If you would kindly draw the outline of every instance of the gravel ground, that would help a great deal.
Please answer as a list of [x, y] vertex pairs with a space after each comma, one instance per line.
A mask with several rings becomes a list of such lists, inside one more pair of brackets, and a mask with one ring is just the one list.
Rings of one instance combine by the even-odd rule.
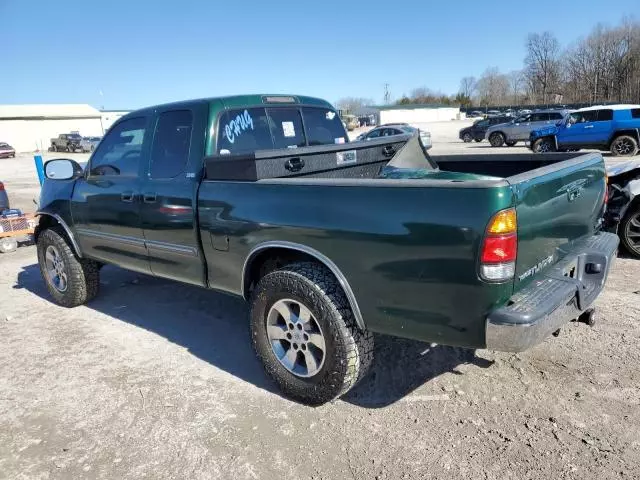
[[[13, 254], [0, 256], [0, 479], [151, 478], [232, 479], [470, 479], [579, 479], [640, 478], [640, 282], [640, 262], [620, 257], [598, 302], [598, 323], [594, 328], [571, 323], [559, 335], [520, 355], [473, 351], [376, 336], [376, 358], [372, 373], [345, 398], [319, 408], [308, 408], [283, 398], [265, 376], [250, 347], [244, 302], [232, 297], [108, 267], [103, 270], [100, 296], [89, 305], [70, 310], [52, 305], [37, 269], [35, 247], [26, 245]], [[16, 205], [27, 208], [37, 190], [30, 156], [0, 162], [0, 175]], [[434, 152], [466, 148], [462, 145], [435, 140]]]

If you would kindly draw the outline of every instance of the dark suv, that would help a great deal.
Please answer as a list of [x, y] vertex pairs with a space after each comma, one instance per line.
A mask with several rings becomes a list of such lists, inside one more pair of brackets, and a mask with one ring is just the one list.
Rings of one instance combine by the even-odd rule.
[[489, 117], [485, 119], [474, 122], [474, 124], [459, 131], [459, 138], [466, 143], [473, 141], [480, 142], [485, 138], [485, 134], [488, 128], [492, 126], [508, 122], [509, 122], [514, 118], [507, 116], [496, 116], [492, 117]]

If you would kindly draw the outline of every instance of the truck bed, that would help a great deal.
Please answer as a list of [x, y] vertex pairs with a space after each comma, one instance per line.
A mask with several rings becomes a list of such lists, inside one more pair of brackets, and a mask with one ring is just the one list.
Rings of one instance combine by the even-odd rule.
[[[209, 287], [246, 296], [250, 290], [251, 262], [267, 249], [297, 250], [330, 260], [345, 277], [358, 304], [355, 314], [372, 331], [454, 345], [485, 347], [485, 317], [495, 306], [504, 304], [516, 292], [527, 286], [541, 270], [558, 262], [576, 241], [594, 233], [601, 218], [605, 188], [603, 158], [598, 154], [512, 155], [427, 157], [416, 138], [394, 139], [272, 152], [260, 152], [239, 158], [225, 156], [206, 159], [206, 175], [198, 194], [198, 214]], [[493, 283], [480, 280], [478, 272], [479, 251], [489, 220], [497, 211], [516, 207], [518, 218], [518, 254], [513, 281]], [[305, 168], [293, 172], [285, 165], [296, 158], [294, 167], [304, 161]], [[238, 274], [238, 264], [246, 267], [243, 275]], [[350, 157], [343, 155], [355, 151], [356, 162]], [[396, 150], [390, 159], [388, 146]]]

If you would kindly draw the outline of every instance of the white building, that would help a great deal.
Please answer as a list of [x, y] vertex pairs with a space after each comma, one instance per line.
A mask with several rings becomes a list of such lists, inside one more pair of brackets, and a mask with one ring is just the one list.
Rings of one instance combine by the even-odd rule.
[[102, 125], [105, 132], [113, 125], [113, 123], [121, 117], [131, 112], [130, 111], [118, 110], [101, 110], [102, 121]]
[[456, 120], [460, 118], [460, 108], [441, 105], [417, 104], [413, 105], [395, 105], [374, 107], [379, 111], [379, 118], [380, 124], [393, 123], [397, 123], [420, 124], [425, 123]]
[[49, 147], [51, 139], [62, 133], [78, 132], [81, 136], [102, 136], [104, 132], [101, 112], [87, 104], [34, 104], [32, 105], [0, 105], [0, 141], [9, 143], [19, 152], [47, 151]]

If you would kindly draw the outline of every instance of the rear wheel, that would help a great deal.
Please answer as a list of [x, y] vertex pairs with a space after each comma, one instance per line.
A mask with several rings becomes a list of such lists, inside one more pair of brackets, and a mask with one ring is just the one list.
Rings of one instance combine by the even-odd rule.
[[373, 357], [373, 338], [372, 333], [359, 329], [344, 292], [333, 274], [321, 265], [309, 262], [301, 262], [288, 265], [267, 274], [259, 281], [252, 295], [250, 317], [253, 346], [268, 375], [272, 377], [287, 396], [306, 404], [317, 405], [328, 402], [346, 393], [366, 374]]
[[637, 203], [631, 207], [622, 220], [618, 228], [618, 232], [621, 242], [629, 254], [637, 258], [640, 258], [640, 203]]
[[555, 146], [553, 142], [550, 138], [542, 138], [536, 140], [533, 144], [532, 148], [533, 152], [538, 153], [546, 153], [555, 151]]
[[473, 138], [473, 136], [469, 133], [465, 133], [462, 138], [462, 139], [464, 143], [468, 143], [472, 142]]
[[611, 153], [615, 156], [634, 156], [638, 151], [638, 144], [635, 138], [631, 136], [627, 135], [620, 135], [613, 140], [610, 147]]
[[499, 132], [494, 132], [489, 136], [489, 140], [490, 144], [494, 147], [499, 147], [503, 146], [505, 142], [505, 138], [503, 134]]
[[61, 230], [55, 229], [47, 229], [40, 233], [37, 240], [37, 249], [38, 261], [42, 275], [48, 290], [55, 302], [64, 307], [73, 307], [82, 305], [96, 296], [99, 289], [99, 264], [93, 261], [79, 259], [70, 248]]

